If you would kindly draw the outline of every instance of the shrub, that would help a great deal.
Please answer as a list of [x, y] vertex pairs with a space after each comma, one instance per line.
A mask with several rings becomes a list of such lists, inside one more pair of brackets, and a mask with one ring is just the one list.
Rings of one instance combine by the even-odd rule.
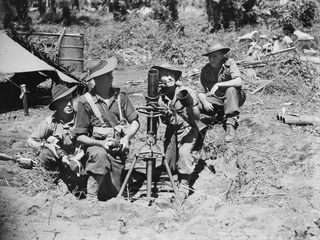
[[274, 79], [272, 83], [271, 83], [265, 88], [265, 92], [269, 94], [276, 93], [292, 94], [295, 95], [300, 96], [305, 99], [314, 100], [319, 100], [319, 84], [316, 79], [318, 74], [317, 71], [313, 65], [307, 62], [303, 62], [298, 58], [295, 57], [285, 62], [271, 64], [264, 67], [258, 71], [258, 75], [263, 79]]
[[317, 7], [315, 2], [310, 0], [309, 0], [302, 4], [299, 10], [298, 11], [298, 20], [302, 23], [303, 27], [312, 27], [316, 17]]
[[212, 33], [221, 29], [229, 29], [234, 22], [235, 28], [241, 27], [248, 24], [257, 24], [257, 13], [254, 9], [254, 7], [257, 3], [257, 0], [228, 0], [220, 1], [206, 0], [206, 10], [208, 17], [210, 23], [213, 28]]
[[275, 13], [274, 16], [278, 16], [278, 20], [281, 27], [285, 30], [294, 28], [300, 25], [304, 27], [312, 27], [316, 20], [318, 8], [316, 4], [315, 0], [304, 0], [294, 1], [292, 0], [285, 5], [279, 7], [279, 6], [274, 7], [273, 12]]

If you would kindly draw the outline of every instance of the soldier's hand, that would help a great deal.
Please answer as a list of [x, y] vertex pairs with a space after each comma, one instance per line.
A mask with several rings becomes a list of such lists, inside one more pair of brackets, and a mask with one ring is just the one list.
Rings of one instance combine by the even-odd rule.
[[70, 164], [70, 162], [68, 156], [63, 156], [62, 158], [62, 162], [65, 166], [69, 166]]
[[219, 87], [218, 83], [217, 83], [211, 88], [213, 89], [211, 89], [209, 94], [215, 96], [216, 96], [215, 93], [216, 95], [216, 91], [217, 91]]
[[56, 144], [52, 143], [45, 143], [44, 146], [45, 147], [50, 150], [50, 152], [55, 156], [53, 157], [59, 158], [59, 157], [56, 150], [57, 148], [61, 148]]
[[59, 139], [53, 136], [49, 136], [46, 141], [47, 141], [47, 143], [55, 145], [59, 148], [60, 148], [57, 144], [59, 141]]
[[208, 101], [203, 101], [203, 104], [202, 102], [204, 109], [205, 107], [205, 110], [209, 111], [213, 111], [214, 109], [213, 105]]
[[122, 149], [120, 150], [125, 151], [129, 149], [129, 140], [127, 136], [124, 136], [124, 137], [120, 139], [120, 143], [122, 147]]
[[101, 145], [104, 149], [109, 150], [112, 144], [112, 140], [109, 138], [108, 138], [104, 140], [103, 139]]

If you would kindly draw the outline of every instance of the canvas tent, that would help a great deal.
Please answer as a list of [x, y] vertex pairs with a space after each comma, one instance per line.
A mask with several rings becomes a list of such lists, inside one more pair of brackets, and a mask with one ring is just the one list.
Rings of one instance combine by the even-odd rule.
[[[19, 99], [21, 92], [19, 85], [26, 84], [28, 92], [28, 102], [31, 105], [41, 103], [47, 103], [50, 99], [50, 92], [48, 95], [48, 87], [52, 86], [47, 84], [53, 83], [50, 80], [46, 81], [48, 77], [54, 80], [59, 79], [67, 84], [79, 84], [80, 82], [55, 68], [33, 54], [19, 44], [8, 36], [5, 31], [0, 31], [0, 111], [7, 110], [18, 107], [22, 105], [21, 99]], [[42, 87], [38, 88], [38, 84], [41, 83]]]
[[60, 79], [65, 82], [72, 83], [80, 83], [76, 79], [72, 78], [51, 66], [31, 53], [23, 47], [9, 37], [4, 31], [0, 31], [0, 73], [5, 74], [42, 71], [56, 71]]

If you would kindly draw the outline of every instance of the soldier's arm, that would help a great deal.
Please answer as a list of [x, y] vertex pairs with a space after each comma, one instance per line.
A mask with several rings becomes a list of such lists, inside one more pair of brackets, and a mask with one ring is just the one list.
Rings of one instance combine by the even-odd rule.
[[201, 71], [200, 78], [200, 83], [198, 89], [198, 94], [199, 102], [203, 107], [205, 109], [209, 111], [209, 110], [213, 110], [213, 108], [212, 104], [208, 101], [207, 96], [208, 91], [209, 93], [209, 89], [206, 88], [204, 83], [205, 79], [205, 69], [204, 67]]
[[225, 81], [217, 83], [218, 86], [221, 87], [240, 87], [242, 86], [242, 82], [241, 75], [240, 71], [236, 63], [233, 59], [229, 59], [227, 63], [228, 64], [230, 64], [230, 68], [231, 80], [227, 81]]
[[226, 81], [217, 83], [217, 85], [216, 83], [217, 87], [240, 87], [242, 84], [242, 79], [239, 77], [236, 78], [228, 81]]
[[50, 127], [51, 123], [51, 117], [49, 117], [45, 119], [31, 135], [28, 139], [27, 141], [28, 145], [35, 148], [39, 148], [42, 147], [47, 138], [52, 134], [52, 131]]
[[123, 138], [120, 139], [120, 142], [122, 146], [122, 149], [125, 150], [129, 148], [129, 144], [131, 139], [135, 136], [138, 131], [140, 127], [140, 123], [138, 118], [138, 114], [136, 110], [133, 106], [130, 100], [125, 93], [123, 96], [123, 102], [122, 100], [123, 105], [121, 107], [125, 108], [124, 109], [125, 114], [124, 114], [126, 119], [130, 124], [126, 134]]
[[195, 90], [188, 88], [187, 90], [189, 91], [190, 95], [192, 98], [192, 103], [193, 103], [189, 111], [191, 113], [189, 113], [193, 120], [200, 120], [200, 110], [199, 105], [201, 104], [200, 102], [199, 95]]
[[129, 141], [133, 138], [139, 129], [140, 127], [140, 123], [138, 118], [138, 114], [136, 110], [133, 106], [130, 100], [125, 93], [123, 96], [123, 101], [121, 101], [125, 104], [123, 105], [125, 112], [125, 116], [127, 120], [130, 124], [126, 135]]
[[127, 133], [126, 136], [127, 136], [129, 141], [135, 136], [138, 131], [140, 127], [140, 123], [138, 119], [136, 119], [132, 121], [129, 128]]

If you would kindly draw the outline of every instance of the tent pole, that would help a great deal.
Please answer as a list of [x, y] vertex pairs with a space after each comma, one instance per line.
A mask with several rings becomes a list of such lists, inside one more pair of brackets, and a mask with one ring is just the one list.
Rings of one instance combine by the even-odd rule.
[[[58, 37], [61, 36], [61, 33], [54, 33], [38, 32], [30, 32], [32, 33], [24, 32], [17, 32], [18, 34], [23, 35], [31, 35], [46, 36]], [[83, 34], [79, 33], [78, 34], [72, 33], [74, 34], [70, 33], [72, 34], [66, 33], [68, 34], [64, 34], [64, 36], [68, 36], [75, 37], [83, 36]]]
[[27, 98], [27, 93], [26, 84], [22, 84], [21, 86], [20, 84], [21, 89], [21, 93], [20, 98], [22, 98], [23, 107], [24, 111], [24, 115], [27, 116], [29, 115], [28, 103]]

